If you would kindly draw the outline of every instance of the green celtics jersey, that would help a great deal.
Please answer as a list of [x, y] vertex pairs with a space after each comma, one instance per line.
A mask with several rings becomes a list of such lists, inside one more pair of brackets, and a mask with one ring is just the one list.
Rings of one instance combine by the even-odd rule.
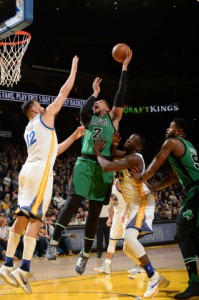
[[103, 156], [110, 157], [111, 155], [110, 149], [112, 142], [112, 137], [115, 130], [114, 126], [111, 119], [110, 118], [109, 114], [106, 114], [105, 116], [99, 117], [95, 115], [92, 116], [90, 123], [86, 131], [86, 133], [82, 138], [82, 149], [81, 151], [82, 155], [95, 155], [93, 150], [94, 142], [95, 139], [100, 138], [107, 141], [104, 148], [101, 152]]
[[197, 152], [196, 150], [190, 142], [180, 137], [178, 137], [183, 143], [185, 146], [185, 153], [181, 157], [177, 157], [173, 156], [174, 155], [169, 156], [169, 160], [174, 169], [175, 170], [180, 182], [185, 189], [193, 183], [199, 180], [199, 164]]

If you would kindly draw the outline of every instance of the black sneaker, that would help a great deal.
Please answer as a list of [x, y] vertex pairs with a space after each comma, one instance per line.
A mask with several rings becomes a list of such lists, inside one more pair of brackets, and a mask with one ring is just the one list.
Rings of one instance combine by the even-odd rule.
[[83, 255], [83, 251], [82, 250], [79, 254], [77, 263], [75, 267], [76, 274], [77, 273], [81, 275], [84, 273], [88, 259], [90, 258]]
[[181, 293], [175, 295], [174, 298], [177, 299], [186, 299], [191, 298], [197, 296], [199, 296], [199, 282], [195, 282], [191, 283], [185, 291]]

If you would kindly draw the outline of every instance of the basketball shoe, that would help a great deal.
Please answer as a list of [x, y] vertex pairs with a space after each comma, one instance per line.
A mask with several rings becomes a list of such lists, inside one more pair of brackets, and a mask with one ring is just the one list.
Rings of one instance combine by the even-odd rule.
[[80, 274], [81, 276], [84, 273], [88, 259], [89, 259], [90, 255], [89, 256], [85, 256], [83, 253], [83, 251], [81, 251], [78, 256], [78, 260], [76, 265], [75, 268], [76, 273]]
[[19, 268], [17, 268], [17, 269], [11, 272], [11, 274], [15, 279], [18, 284], [26, 293], [31, 294], [32, 292], [29, 282], [29, 281], [32, 276], [33, 275], [28, 272], [26, 272], [22, 270]]
[[17, 281], [15, 279], [12, 275], [11, 273], [14, 269], [14, 267], [8, 267], [4, 265], [0, 268], [0, 277], [7, 283], [13, 286], [17, 287], [18, 285]]
[[156, 295], [159, 291], [160, 287], [162, 287], [166, 288], [170, 283], [165, 277], [166, 276], [161, 275], [160, 276], [158, 272], [155, 272], [154, 274], [149, 280], [147, 289], [144, 295], [142, 296], [145, 298], [150, 298]]
[[100, 273], [109, 274], [110, 274], [111, 270], [110, 272], [110, 265], [105, 261], [101, 267], [95, 268], [93, 269], [96, 271]]
[[174, 298], [175, 299], [187, 299], [197, 296], [199, 296], [199, 282], [192, 282], [194, 283], [190, 283], [186, 290], [183, 292], [175, 295]]

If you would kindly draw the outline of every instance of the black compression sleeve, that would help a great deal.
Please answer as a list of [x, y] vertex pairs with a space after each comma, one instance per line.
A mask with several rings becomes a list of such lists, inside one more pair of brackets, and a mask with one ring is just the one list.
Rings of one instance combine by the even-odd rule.
[[126, 93], [127, 93], [128, 81], [127, 71], [122, 71], [121, 78], [120, 76], [119, 86], [117, 92], [115, 96], [113, 105], [116, 107], [123, 107], [124, 105]]
[[92, 109], [93, 105], [96, 100], [97, 99], [93, 96], [90, 96], [86, 101], [85, 103], [80, 110], [80, 121], [83, 126], [87, 127], [90, 122], [91, 118], [92, 114], [91, 116], [90, 111]]

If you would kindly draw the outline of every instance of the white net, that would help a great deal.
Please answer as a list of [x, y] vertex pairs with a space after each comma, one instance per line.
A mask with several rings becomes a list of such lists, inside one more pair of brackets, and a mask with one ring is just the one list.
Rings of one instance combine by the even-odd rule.
[[8, 87], [13, 87], [13, 85], [18, 83], [21, 78], [21, 67], [22, 59], [26, 51], [28, 46], [31, 39], [31, 35], [28, 33], [24, 31], [20, 31], [15, 33], [14, 33], [7, 37], [1, 40], [0, 41], [0, 73], [1, 71], [0, 78], [0, 85], [5, 85]]

